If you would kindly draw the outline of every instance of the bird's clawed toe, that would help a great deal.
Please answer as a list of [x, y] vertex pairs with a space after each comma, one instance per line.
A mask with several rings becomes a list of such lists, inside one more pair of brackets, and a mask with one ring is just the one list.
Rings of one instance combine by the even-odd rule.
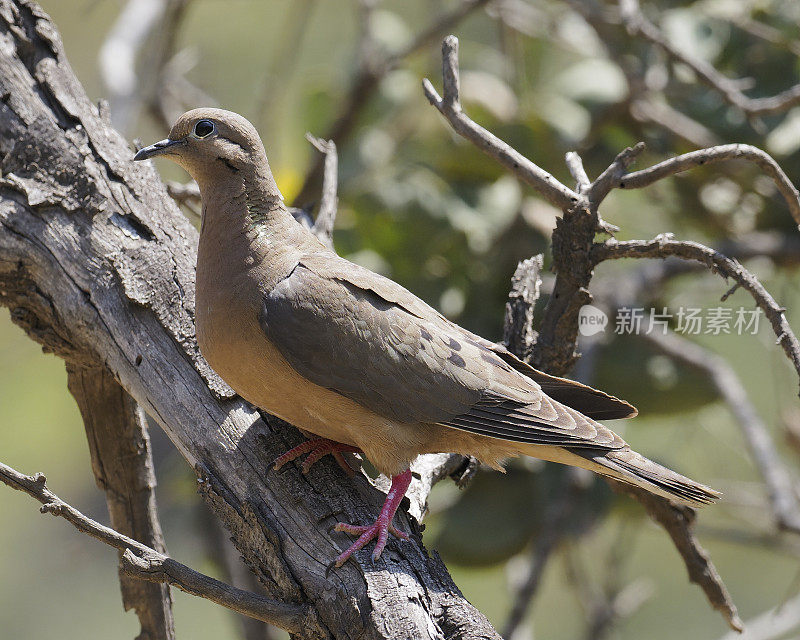
[[361, 451], [356, 447], [324, 438], [312, 438], [291, 449], [276, 459], [273, 464], [273, 469], [278, 470], [286, 464], [307, 453], [309, 454], [301, 467], [302, 473], [306, 474], [313, 465], [326, 455], [331, 455], [348, 475], [353, 475], [354, 472], [341, 453], [348, 452], [357, 453]]
[[367, 526], [338, 523], [333, 530], [359, 536], [357, 540], [344, 552], [336, 558], [335, 565], [340, 568], [347, 559], [373, 539], [377, 539], [375, 548], [372, 555], [373, 563], [379, 558], [387, 542], [389, 533], [402, 540], [407, 540], [410, 536], [392, 525], [393, 518], [407, 490], [412, 478], [412, 472], [408, 469], [402, 473], [392, 477], [392, 484], [378, 518], [372, 525]]
[[374, 524], [368, 526], [339, 523], [334, 527], [334, 531], [346, 533], [359, 536], [357, 540], [344, 552], [338, 556], [335, 562], [335, 567], [340, 567], [357, 551], [361, 549], [373, 539], [377, 539], [376, 545], [372, 555], [373, 563], [378, 560], [386, 545], [389, 533], [401, 540], [408, 540], [409, 535], [399, 530], [383, 518], [379, 517]]

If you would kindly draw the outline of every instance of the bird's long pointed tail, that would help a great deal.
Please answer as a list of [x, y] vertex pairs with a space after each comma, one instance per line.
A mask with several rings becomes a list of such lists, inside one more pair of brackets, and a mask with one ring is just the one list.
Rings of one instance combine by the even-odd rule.
[[711, 504], [721, 497], [720, 493], [653, 461], [626, 447], [622, 449], [610, 450], [571, 448], [571, 452], [586, 460], [589, 464], [584, 466], [598, 473], [641, 488], [665, 498], [695, 507]]

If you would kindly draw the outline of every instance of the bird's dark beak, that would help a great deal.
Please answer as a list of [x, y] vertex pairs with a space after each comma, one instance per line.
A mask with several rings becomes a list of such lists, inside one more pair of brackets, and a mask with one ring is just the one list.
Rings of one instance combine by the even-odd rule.
[[174, 140], [167, 138], [139, 150], [134, 157], [134, 161], [140, 161], [160, 155], [165, 155], [175, 151], [175, 147], [182, 146], [187, 143], [184, 139]]

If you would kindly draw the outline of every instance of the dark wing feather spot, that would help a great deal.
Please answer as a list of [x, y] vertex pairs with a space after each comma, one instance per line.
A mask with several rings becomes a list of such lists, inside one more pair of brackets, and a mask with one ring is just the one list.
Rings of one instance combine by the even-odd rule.
[[448, 360], [455, 365], [461, 368], [465, 368], [466, 364], [465, 360], [459, 355], [455, 353], [451, 353]]
[[384, 417], [404, 423], [437, 424], [504, 440], [561, 446], [617, 449], [626, 443], [602, 426], [544, 394], [539, 385], [554, 389], [556, 394], [564, 388], [578, 387], [580, 394], [601, 397], [592, 407], [599, 414], [630, 406], [576, 383], [544, 375], [520, 361], [502, 347], [474, 335], [453, 324], [398, 285], [336, 257], [310, 255], [264, 297], [259, 320], [265, 334], [296, 371], [315, 384], [333, 390]]
[[509, 366], [503, 361], [496, 357], [493, 357], [485, 348], [481, 347], [481, 359], [493, 366], [502, 370], [507, 371], [511, 371], [511, 367]]

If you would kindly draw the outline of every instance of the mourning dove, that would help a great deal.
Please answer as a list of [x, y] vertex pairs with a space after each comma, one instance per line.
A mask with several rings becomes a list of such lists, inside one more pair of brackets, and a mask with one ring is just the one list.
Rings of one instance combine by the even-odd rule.
[[505, 349], [458, 326], [398, 284], [336, 255], [289, 214], [271, 172], [263, 145], [254, 127], [240, 115], [224, 110], [205, 108], [188, 111], [178, 119], [167, 138], [137, 152], [135, 161], [163, 155], [180, 164], [198, 183], [202, 199], [202, 220], [196, 274], [196, 321], [199, 346], [210, 366], [245, 400], [317, 437], [281, 456], [276, 466], [309, 452], [305, 468], [327, 453], [341, 459], [341, 451], [361, 451], [381, 473], [391, 478], [391, 488], [376, 523], [366, 527], [340, 523], [335, 528], [360, 537], [335, 560], [338, 566], [376, 537], [373, 560], [379, 557], [390, 534], [406, 538], [391, 522], [411, 480], [410, 464], [419, 454], [449, 452], [470, 455], [499, 470], [503, 460], [520, 454], [588, 469], [693, 507], [713, 502], [720, 494], [635, 453], [624, 440], [595, 420], [633, 417], [637, 411], [626, 402], [582, 384], [538, 372]]

